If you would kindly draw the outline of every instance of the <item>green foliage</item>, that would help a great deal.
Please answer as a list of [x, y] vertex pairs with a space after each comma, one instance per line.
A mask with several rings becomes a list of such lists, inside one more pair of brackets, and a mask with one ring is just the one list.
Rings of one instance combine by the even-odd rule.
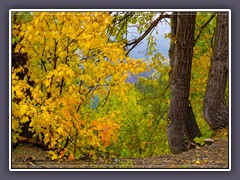
[[20, 41], [20, 37], [18, 36], [14, 37], [12, 37], [12, 44], [17, 43]]
[[133, 160], [127, 160], [126, 162], [120, 161], [119, 166], [119, 168], [133, 168]]
[[113, 16], [113, 20], [112, 24], [108, 27], [108, 31], [109, 37], [115, 41], [122, 41], [126, 42], [127, 38], [127, 36], [132, 32], [128, 32], [128, 26], [131, 25], [135, 25], [139, 34], [139, 36], [149, 27], [151, 23], [148, 22], [153, 22], [154, 17], [156, 16], [156, 12], [116, 12]]
[[[142, 157], [157, 156], [162, 154], [169, 153], [169, 152], [166, 134], [167, 118], [167, 112], [169, 104], [169, 99], [168, 101], [169, 94], [168, 83], [165, 79], [164, 71], [159, 76], [159, 72], [155, 72], [150, 78], [140, 78], [138, 83], [136, 85], [131, 87], [126, 95], [127, 99], [127, 103], [122, 101], [118, 96], [110, 97], [106, 106], [106, 110], [105, 111], [110, 112], [117, 109], [121, 112], [118, 117], [122, 119], [118, 122], [121, 122], [120, 125], [119, 135], [117, 143], [109, 147], [110, 149], [121, 157], [127, 158], [132, 157]], [[97, 108], [102, 113], [105, 110]]]
[[203, 136], [194, 138], [194, 141], [195, 143], [201, 145], [199, 146], [203, 146], [205, 144], [204, 140], [208, 138], [211, 138], [213, 134], [213, 132], [205, 121], [198, 121], [198, 125], [199, 124], [201, 129], [202, 135]]
[[16, 17], [15, 21], [11, 21], [17, 23], [26, 22], [30, 22], [33, 18], [33, 13], [29, 12], [12, 12], [12, 20], [14, 19], [14, 15]]
[[196, 137], [195, 139], [194, 137], [194, 142], [199, 145], [202, 146], [205, 144], [204, 139], [206, 138], [200, 137]]
[[196, 19], [195, 32], [195, 40], [199, 34], [201, 34], [200, 35], [195, 46], [195, 49], [198, 49], [199, 52], [194, 54], [195, 57], [198, 58], [203, 54], [211, 52], [212, 46], [213, 45], [215, 29], [214, 29], [216, 25], [216, 17], [215, 17], [205, 26], [204, 26], [205, 24], [211, 17], [215, 13], [207, 12], [198, 12], [197, 15]]
[[200, 32], [201, 34], [198, 39], [194, 48], [194, 53], [192, 63], [191, 85], [190, 94], [190, 98], [194, 114], [197, 121], [197, 123], [202, 133], [202, 137], [198, 138], [196, 138], [196, 141], [204, 142], [202, 141], [206, 138], [212, 137], [211, 136], [212, 131], [209, 126], [205, 120], [203, 116], [203, 102], [205, 91], [205, 90], [207, 83], [208, 75], [210, 64], [212, 53], [212, 40], [214, 33], [214, 29], [216, 21], [215, 17], [203, 30], [202, 27], [209, 19], [212, 14], [213, 13], [204, 12], [200, 12], [202, 13], [197, 13], [196, 21], [195, 38], [197, 37]]
[[20, 43], [20, 37], [19, 33], [20, 31], [19, 29], [21, 24], [23, 23], [27, 23], [31, 21], [32, 19], [33, 18], [31, 13], [29, 12], [12, 12], [11, 16], [12, 20], [12, 25], [11, 23], [12, 29], [12, 45], [17, 44], [19, 41]]

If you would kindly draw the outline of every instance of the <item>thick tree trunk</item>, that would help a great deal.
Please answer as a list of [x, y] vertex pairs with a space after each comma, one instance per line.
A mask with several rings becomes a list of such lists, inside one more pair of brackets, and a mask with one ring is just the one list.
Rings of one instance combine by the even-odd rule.
[[196, 13], [184, 12], [175, 13], [172, 14], [171, 23], [171, 44], [169, 52], [170, 63], [172, 70], [170, 74], [171, 99], [169, 112], [168, 117], [169, 123], [167, 129], [167, 134], [169, 146], [171, 151], [175, 154], [181, 152], [186, 151], [189, 147], [190, 142], [196, 137], [201, 136], [201, 133], [197, 125], [192, 109], [189, 99], [190, 86], [191, 72], [192, 60], [194, 41], [194, 35], [195, 25]]
[[229, 119], [228, 118], [228, 108], [226, 104], [225, 95], [225, 91], [227, 82], [228, 72], [228, 57], [229, 53], [228, 46], [228, 12], [222, 12], [218, 14], [217, 19], [216, 32], [212, 58], [210, 67], [208, 80], [205, 94], [203, 107], [205, 119], [213, 130], [216, 129], [220, 129], [228, 126]]

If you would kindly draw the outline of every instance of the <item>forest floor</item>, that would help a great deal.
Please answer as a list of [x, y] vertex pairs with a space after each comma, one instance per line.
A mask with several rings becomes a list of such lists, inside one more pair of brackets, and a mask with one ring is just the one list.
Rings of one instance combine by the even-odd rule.
[[163, 169], [182, 168], [201, 168], [227, 169], [229, 168], [228, 155], [229, 157], [228, 146], [228, 139], [220, 139], [215, 140], [213, 144], [209, 145], [205, 144], [204, 146], [191, 149], [185, 152], [174, 155], [175, 154], [169, 154], [163, 155], [156, 157], [141, 158], [124, 159], [120, 158], [110, 159], [106, 159], [100, 158], [96, 161], [78, 160], [72, 161], [68, 160], [56, 161], [52, 161], [50, 157], [47, 152], [37, 147], [30, 144], [22, 144], [13, 149], [12, 150], [12, 169], [39, 168], [49, 168], [54, 169], [58, 168], [71, 169], [108, 168], [135, 168], [133, 169], [142, 168], [159, 168]]

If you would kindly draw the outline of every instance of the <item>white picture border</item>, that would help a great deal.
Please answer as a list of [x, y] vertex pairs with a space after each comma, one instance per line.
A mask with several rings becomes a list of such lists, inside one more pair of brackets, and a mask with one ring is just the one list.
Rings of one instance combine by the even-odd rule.
[[[9, 12], [9, 171], [231, 171], [231, 10], [229, 9], [10, 9]], [[12, 127], [11, 120], [11, 111], [12, 103], [11, 105], [12, 99], [11, 100], [12, 84], [11, 78], [12, 70], [12, 54], [11, 50], [12, 48], [11, 37], [12, 39], [11, 16], [12, 12], [35, 12], [33, 11], [48, 12], [55, 12], [59, 11], [68, 12], [120, 12], [132, 11], [137, 12], [182, 12], [180, 11], [189, 12], [219, 12], [224, 11], [229, 12], [229, 82], [229, 137], [228, 156], [229, 162], [229, 168], [227, 169], [180, 169], [182, 168], [176, 169], [135, 169], [131, 168], [127, 169], [114, 169], [78, 169], [23, 169], [18, 169], [12, 168], [12, 154], [11, 149], [12, 151], [11, 138], [11, 131]]]

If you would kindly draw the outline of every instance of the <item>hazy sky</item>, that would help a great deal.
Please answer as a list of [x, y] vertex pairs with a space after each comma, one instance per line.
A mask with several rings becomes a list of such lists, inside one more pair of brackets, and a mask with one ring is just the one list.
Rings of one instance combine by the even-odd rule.
[[[162, 23], [160, 22], [157, 27], [156, 29], [158, 29], [158, 35], [154, 29], [153, 35], [157, 38], [157, 49], [161, 52], [164, 57], [168, 58], [168, 52], [170, 45], [170, 40], [169, 38], [165, 38], [165, 33], [169, 33], [170, 31], [170, 27], [168, 23]], [[144, 59], [148, 58], [144, 55], [145, 54], [140, 52], [144, 51], [147, 47], [147, 43], [146, 38], [148, 37], [145, 37], [140, 44], [133, 49], [130, 53], [130, 57], [132, 57], [136, 59], [140, 58], [144, 58]], [[136, 33], [137, 32], [136, 28], [132, 27], [128, 29], [130, 30], [129, 31]]]
[[[156, 28], [158, 30], [158, 34], [156, 34], [156, 30], [154, 30], [152, 35], [156, 37], [157, 47], [157, 48], [162, 54], [165, 58], [168, 58], [168, 52], [170, 45], [170, 40], [169, 38], [165, 38], [165, 34], [170, 32], [170, 25], [167, 23], [162, 23], [160, 22]], [[130, 53], [130, 57], [137, 59], [141, 58], [146, 59], [147, 59], [147, 56], [143, 53], [142, 53], [147, 47], [147, 40], [146, 42], [147, 35], [139, 44], [139, 45], [134, 48]], [[127, 82], [133, 83], [137, 82], [137, 77], [135, 76], [129, 75], [127, 79]], [[147, 71], [139, 74], [138, 76], [142, 76], [147, 77], [153, 73], [154, 71], [153, 69], [150, 73]], [[133, 32], [134, 34], [137, 33], [137, 28], [132, 27], [128, 29], [130, 30], [129, 31]], [[130, 37], [129, 38], [130, 40]]]

